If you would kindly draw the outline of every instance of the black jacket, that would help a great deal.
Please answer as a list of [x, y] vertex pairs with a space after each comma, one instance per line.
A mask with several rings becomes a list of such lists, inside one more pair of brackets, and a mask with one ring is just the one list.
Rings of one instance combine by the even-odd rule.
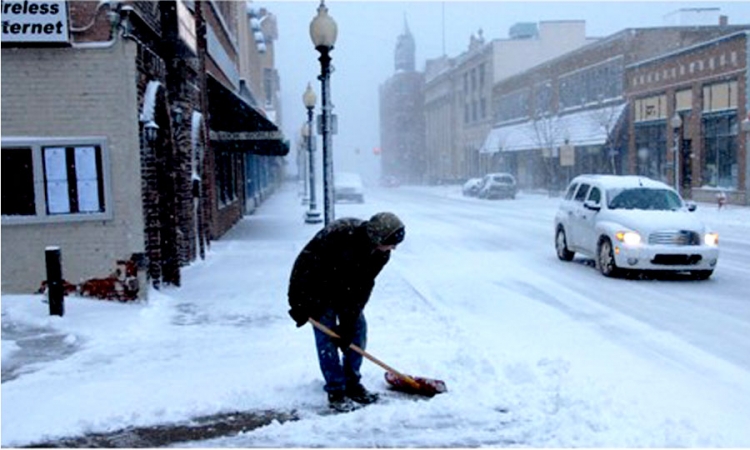
[[352, 218], [345, 218], [334, 221], [315, 235], [298, 256], [293, 267], [289, 284], [288, 297], [292, 315], [302, 313], [314, 318], [321, 316], [324, 311], [331, 309], [339, 316], [339, 333], [343, 336], [353, 332], [355, 322], [368, 301], [373, 288], [375, 279], [389, 259], [390, 251], [380, 252], [367, 234], [364, 221]]

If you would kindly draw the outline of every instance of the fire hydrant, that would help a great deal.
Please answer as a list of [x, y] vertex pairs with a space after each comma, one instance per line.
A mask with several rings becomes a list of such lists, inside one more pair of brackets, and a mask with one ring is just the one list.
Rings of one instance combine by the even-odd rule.
[[722, 191], [720, 191], [720, 192], [716, 194], [718, 209], [720, 210], [726, 204], [727, 198], [726, 194]]

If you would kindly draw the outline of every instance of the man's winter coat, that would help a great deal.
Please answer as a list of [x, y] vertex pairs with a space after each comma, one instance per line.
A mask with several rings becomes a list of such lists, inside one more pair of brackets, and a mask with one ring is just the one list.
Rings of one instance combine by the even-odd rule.
[[299, 326], [304, 325], [307, 317], [317, 318], [331, 308], [339, 318], [338, 334], [342, 337], [342, 341], [346, 343], [354, 331], [355, 323], [369, 299], [376, 277], [390, 258], [390, 251], [377, 251], [377, 246], [389, 235], [398, 229], [403, 234], [403, 224], [391, 214], [385, 227], [379, 226], [383, 218], [376, 215], [369, 221], [347, 218], [336, 220], [316, 234], [312, 240], [306, 245], [297, 258], [292, 269], [288, 293], [291, 315]]

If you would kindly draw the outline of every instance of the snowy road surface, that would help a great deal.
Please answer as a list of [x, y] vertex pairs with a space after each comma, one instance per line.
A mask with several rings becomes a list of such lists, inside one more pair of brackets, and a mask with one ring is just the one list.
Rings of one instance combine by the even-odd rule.
[[[67, 297], [65, 318], [49, 317], [39, 296], [2, 296], [3, 325], [2, 446], [22, 445], [54, 438], [183, 421], [188, 418], [229, 411], [265, 410], [296, 411], [303, 419], [270, 425], [237, 435], [176, 445], [206, 447], [361, 447], [384, 446], [470, 447], [474, 446], [597, 447], [750, 446], [750, 303], [747, 293], [750, 210], [734, 206], [720, 212], [710, 205], [700, 205], [697, 213], [717, 228], [721, 237], [720, 265], [708, 282], [672, 278], [610, 279], [601, 276], [585, 258], [563, 263], [555, 257], [552, 224], [558, 199], [521, 192], [516, 200], [488, 201], [461, 197], [459, 186], [367, 189], [365, 204], [336, 204], [337, 216], [366, 217], [382, 209], [397, 213], [407, 225], [407, 235], [380, 276], [366, 311], [370, 332], [367, 350], [407, 374], [443, 379], [450, 391], [427, 401], [389, 400], [346, 415], [318, 415], [326, 403], [309, 328], [296, 329], [286, 312], [286, 284], [293, 259], [317, 228], [302, 223], [303, 210], [293, 186], [286, 186], [211, 247], [209, 259], [185, 269], [183, 287], [153, 291], [149, 304], [127, 305]], [[61, 354], [48, 359], [30, 351], [28, 330], [54, 337]], [[384, 391], [383, 370], [365, 360], [362, 381], [371, 388]]]

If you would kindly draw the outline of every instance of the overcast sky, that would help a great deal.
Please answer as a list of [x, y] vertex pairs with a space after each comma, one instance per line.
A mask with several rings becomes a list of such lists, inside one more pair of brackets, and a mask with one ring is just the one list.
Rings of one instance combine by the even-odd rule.
[[[394, 50], [397, 36], [403, 32], [405, 18], [416, 41], [417, 70], [423, 70], [425, 61], [446, 54], [453, 58], [467, 49], [470, 35], [482, 28], [485, 39], [507, 38], [509, 28], [516, 23], [555, 20], [585, 20], [587, 37], [605, 37], [626, 28], [660, 26], [665, 24], [665, 16], [681, 8], [720, 8], [721, 14], [728, 16], [730, 24], [750, 24], [750, 4], [743, 2], [621, 2], [612, 1], [582, 2], [436, 1], [327, 1], [329, 13], [338, 24], [338, 39], [332, 54], [334, 69], [331, 80], [331, 97], [340, 130], [333, 140], [336, 170], [343, 169], [369, 173], [379, 164], [371, 149], [379, 145], [378, 87], [394, 73]], [[317, 115], [320, 106], [319, 55], [314, 49], [309, 36], [309, 24], [315, 15], [319, 1], [257, 1], [255, 5], [267, 8], [277, 16], [279, 36], [276, 46], [276, 65], [280, 73], [284, 129], [294, 152], [298, 134], [306, 117], [302, 99], [307, 83], [311, 82], [318, 96]]]

